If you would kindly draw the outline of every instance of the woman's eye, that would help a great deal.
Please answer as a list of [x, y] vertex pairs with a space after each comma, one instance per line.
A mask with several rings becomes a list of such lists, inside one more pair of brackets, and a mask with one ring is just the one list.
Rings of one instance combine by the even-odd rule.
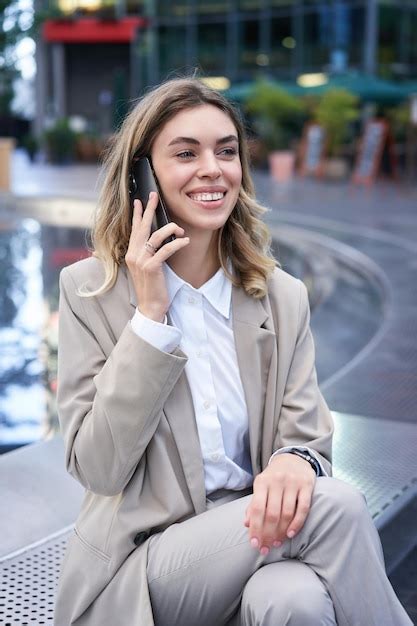
[[227, 156], [233, 156], [237, 155], [237, 149], [235, 148], [229, 147], [231, 148], [224, 148], [221, 152], [220, 154]]
[[192, 152], [188, 150], [184, 151], [183, 151], [177, 154], [176, 156], [182, 159], [185, 159], [190, 158], [193, 156], [194, 156]]

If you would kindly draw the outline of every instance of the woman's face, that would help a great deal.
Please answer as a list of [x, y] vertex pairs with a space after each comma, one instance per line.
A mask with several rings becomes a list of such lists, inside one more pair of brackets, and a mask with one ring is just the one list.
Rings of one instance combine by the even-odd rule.
[[154, 142], [151, 154], [154, 169], [172, 221], [183, 227], [186, 234], [202, 230], [215, 231], [222, 227], [227, 220], [237, 201], [242, 179], [242, 174], [236, 128], [228, 115], [213, 105], [203, 105], [182, 111], [165, 124]]

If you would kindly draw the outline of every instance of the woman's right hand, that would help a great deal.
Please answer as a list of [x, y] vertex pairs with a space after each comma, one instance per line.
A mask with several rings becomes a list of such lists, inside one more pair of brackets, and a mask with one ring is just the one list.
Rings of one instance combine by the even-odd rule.
[[[151, 192], [144, 212], [140, 200], [135, 200], [134, 205], [131, 234], [125, 260], [133, 281], [139, 309], [142, 314], [158, 322], [162, 322], [169, 307], [169, 302], [164, 273], [162, 267], [162, 263], [177, 251], [187, 246], [190, 238], [184, 236], [184, 229], [172, 222], [155, 231], [151, 234], [151, 228], [154, 215], [158, 202], [158, 196], [156, 192]], [[177, 239], [160, 247], [170, 235], [175, 235]], [[148, 241], [156, 249], [156, 253], [147, 250], [145, 245]]]

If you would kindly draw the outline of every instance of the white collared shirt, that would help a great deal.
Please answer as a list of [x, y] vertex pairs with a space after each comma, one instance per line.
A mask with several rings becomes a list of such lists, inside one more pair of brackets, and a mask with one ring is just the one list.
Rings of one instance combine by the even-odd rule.
[[[163, 268], [170, 302], [169, 311], [171, 325], [156, 322], [146, 317], [137, 309], [131, 321], [133, 331], [146, 341], [162, 351], [171, 352], [178, 346], [188, 357], [185, 370], [192, 396], [204, 467], [206, 494], [219, 489], [242, 490], [253, 484], [249, 445], [248, 413], [237, 360], [232, 323], [232, 284], [221, 269], [197, 290], [177, 275], [165, 262]], [[287, 451], [288, 447], [279, 449], [275, 454]], [[317, 459], [313, 451], [309, 453]]]

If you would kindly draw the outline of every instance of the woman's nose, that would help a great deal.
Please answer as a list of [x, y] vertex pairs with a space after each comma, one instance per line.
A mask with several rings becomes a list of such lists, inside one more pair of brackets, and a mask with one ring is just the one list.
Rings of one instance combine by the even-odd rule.
[[214, 153], [209, 153], [201, 156], [199, 167], [198, 175], [201, 177], [218, 178], [221, 174], [221, 169]]

